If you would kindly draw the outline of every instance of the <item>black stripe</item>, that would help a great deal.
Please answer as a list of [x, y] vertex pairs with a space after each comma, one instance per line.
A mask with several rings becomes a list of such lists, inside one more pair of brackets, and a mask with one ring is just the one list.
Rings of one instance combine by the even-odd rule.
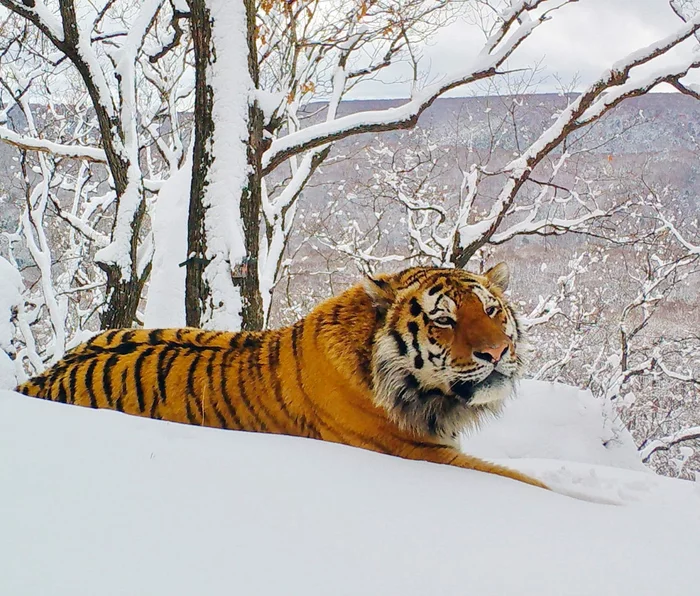
[[111, 378], [113, 370], [120, 358], [118, 354], [111, 354], [104, 364], [102, 375], [102, 388], [106, 398], [109, 407], [113, 407], [114, 403], [112, 395], [113, 388], [112, 387], [112, 378]]
[[67, 396], [65, 387], [62, 380], [58, 382], [58, 391], [56, 401], [60, 402], [61, 403], [67, 403]]
[[413, 317], [417, 317], [421, 314], [422, 310], [422, 309], [415, 296], [411, 298], [409, 302], [410, 306], [410, 313]]
[[243, 363], [244, 359], [239, 355], [238, 365], [238, 384], [239, 394], [243, 403], [260, 428], [254, 429], [263, 432], [267, 432], [267, 425], [260, 419], [248, 398], [245, 387], [245, 382], [243, 374]]
[[291, 346], [292, 352], [295, 362], [297, 362], [299, 357], [298, 352], [298, 336], [303, 332], [304, 318], [293, 325], [291, 329]]
[[[248, 365], [248, 372], [250, 376], [255, 376], [261, 389], [265, 386], [260, 359], [260, 350], [251, 349], [249, 354]], [[275, 432], [270, 428], [270, 423], [275, 426], [279, 427], [279, 422], [266, 406], [266, 395], [260, 395], [257, 404], [262, 412], [268, 417], [268, 428], [271, 432]]]
[[123, 332], [120, 338], [119, 337], [120, 343], [131, 343], [137, 331], [133, 330], [129, 330], [124, 332]]
[[173, 365], [178, 358], [182, 353], [180, 345], [174, 344], [169, 344], [169, 348], [172, 348], [172, 356], [165, 365], [164, 374], [167, 381], [167, 378]]
[[125, 355], [132, 353], [138, 349], [142, 347], [142, 344], [133, 342], [123, 342], [109, 348], [110, 352], [118, 354]]
[[251, 333], [247, 333], [243, 342], [242, 347], [245, 349], [256, 349], [260, 347], [262, 343], [260, 337], [256, 336]]
[[414, 283], [424, 280], [432, 273], [436, 271], [435, 269], [416, 268], [415, 271], [408, 270], [409, 274], [401, 280], [404, 287], [408, 287]]
[[163, 342], [163, 329], [152, 329], [148, 334], [148, 343], [151, 345], [155, 345], [159, 344]]
[[[197, 366], [202, 356], [202, 352], [195, 352], [195, 356], [192, 361], [188, 370], [186, 387], [189, 395], [193, 398], [198, 412], [201, 412], [201, 399], [198, 398], [194, 385], [194, 378]], [[185, 401], [189, 404], [189, 400]]]
[[438, 444], [414, 440], [409, 443], [414, 447], [418, 448], [435, 449], [440, 450], [445, 449], [449, 450], [454, 451], [454, 447], [447, 445]]
[[69, 374], [69, 388], [68, 403], [75, 403], [76, 396], [77, 392], [77, 381], [78, 365], [73, 365]]
[[279, 333], [277, 333], [269, 339], [269, 349], [268, 360], [269, 372], [272, 382], [274, 396], [284, 414], [289, 418], [291, 417], [283, 398], [281, 382], [278, 373], [279, 357], [281, 349], [281, 341]]
[[[176, 354], [174, 346], [172, 344], [168, 344], [160, 350], [156, 366], [156, 378], [160, 402], [165, 404], [166, 402], [167, 373], [170, 367]], [[166, 358], [170, 355], [172, 357], [168, 364], [170, 365], [166, 368], [164, 367]]]
[[342, 303], [337, 303], [333, 308], [331, 314], [331, 323], [336, 326], [339, 322], [340, 315], [340, 311], [344, 308]]
[[[336, 430], [330, 427], [321, 417], [322, 408], [315, 407], [303, 384], [302, 370], [303, 362], [303, 347], [297, 336], [303, 333], [305, 321], [303, 319], [292, 329], [292, 344], [293, 350], [296, 356], [295, 361], [295, 373], [297, 386], [308, 407], [310, 412], [313, 412], [319, 425], [340, 438], [343, 443], [349, 444], [346, 438]], [[316, 326], [313, 331], [313, 338], [316, 339], [318, 330]], [[311, 426], [305, 418], [305, 423], [317, 432], [315, 426]]]
[[134, 381], [138, 404], [139, 410], [141, 413], [145, 412], [145, 396], [142, 375], [142, 368], [145, 361], [154, 351], [155, 347], [148, 347], [139, 354], [134, 365]]
[[128, 387], [128, 369], [129, 368], [125, 367], [121, 375], [121, 391], [119, 394], [115, 403], [115, 407], [117, 411], [124, 412], [122, 400], [127, 395]]
[[244, 427], [237, 415], [236, 410], [232, 402], [230, 394], [228, 390], [227, 377], [227, 371], [229, 367], [226, 363], [236, 355], [231, 351], [225, 351], [222, 356], [222, 360], [220, 365], [221, 383], [221, 393], [222, 397], [231, 417], [238, 428], [243, 429]]
[[187, 399], [185, 399], [186, 413], [188, 421], [191, 425], [198, 425], [198, 422], [191, 408], [190, 401]]
[[423, 367], [424, 363], [418, 339], [418, 334], [419, 328], [418, 324], [414, 321], [409, 321], [407, 325], [408, 330], [412, 336], [412, 346], [416, 352], [416, 355], [414, 359], [414, 364], [415, 368], [419, 369]]
[[[223, 429], [227, 429], [228, 425], [226, 419], [223, 415], [219, 410], [217, 406], [215, 401], [211, 400], [210, 401], [211, 406], [216, 416], [219, 421], [219, 426]], [[207, 426], [212, 426], [211, 424]]]
[[427, 419], [427, 426], [429, 434], [434, 435], [438, 434], [438, 415], [434, 410], [428, 414]]
[[407, 354], [407, 345], [398, 331], [394, 329], [390, 329], [390, 334], [394, 340], [397, 345], [399, 351], [399, 355], [404, 356]]
[[109, 347], [109, 345], [114, 338], [120, 331], [115, 329], [102, 334], [95, 336], [95, 340], [101, 337], [104, 338], [104, 345], [101, 347]]
[[218, 351], [212, 351], [210, 356], [207, 362], [206, 371], [208, 385], [208, 390], [207, 394], [209, 397], [208, 403], [211, 404], [212, 408], [218, 419], [221, 428], [227, 428], [226, 419], [217, 408], [216, 403], [214, 386], [213, 371], [214, 361], [218, 354]]
[[98, 359], [94, 358], [90, 362], [87, 369], [85, 377], [85, 381], [86, 387], [90, 400], [90, 404], [92, 408], [98, 408], [97, 397], [94, 391], [93, 382], [94, 371], [98, 363]]

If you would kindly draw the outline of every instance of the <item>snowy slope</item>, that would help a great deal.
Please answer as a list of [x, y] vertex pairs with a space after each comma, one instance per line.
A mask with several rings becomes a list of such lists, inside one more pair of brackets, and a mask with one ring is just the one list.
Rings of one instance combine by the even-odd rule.
[[551, 459], [512, 460], [507, 463], [562, 481], [566, 479], [597, 496], [602, 488], [628, 504], [620, 506], [593, 504], [489, 475], [420, 462], [412, 462], [341, 446], [302, 439], [190, 427], [34, 400], [9, 392], [0, 392], [0, 562], [0, 595], [189, 595], [193, 594], [446, 595], [456, 594], [541, 596], [608, 595], [697, 595], [700, 591], [697, 563], [700, 557], [700, 495], [695, 485], [638, 471]]
[[462, 443], [463, 449], [475, 455], [490, 459], [535, 458], [556, 459], [632, 469], [640, 471], [647, 470], [640, 460], [634, 441], [622, 422], [612, 412], [607, 403], [597, 399], [589, 392], [565, 385], [542, 381], [522, 380], [520, 384], [517, 397], [508, 401], [499, 419], [464, 437]]

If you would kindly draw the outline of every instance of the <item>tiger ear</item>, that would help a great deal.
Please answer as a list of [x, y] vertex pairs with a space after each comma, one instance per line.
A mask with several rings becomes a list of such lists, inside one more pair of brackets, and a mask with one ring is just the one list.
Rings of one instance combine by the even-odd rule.
[[383, 275], [376, 277], [367, 276], [363, 279], [363, 286], [365, 291], [372, 301], [373, 305], [382, 313], [385, 313], [393, 303], [396, 297], [395, 289], [389, 279], [389, 276]]
[[485, 276], [489, 281], [489, 282], [497, 287], [502, 291], [507, 290], [510, 277], [510, 271], [508, 266], [504, 261], [496, 265], [487, 271], [486, 270]]

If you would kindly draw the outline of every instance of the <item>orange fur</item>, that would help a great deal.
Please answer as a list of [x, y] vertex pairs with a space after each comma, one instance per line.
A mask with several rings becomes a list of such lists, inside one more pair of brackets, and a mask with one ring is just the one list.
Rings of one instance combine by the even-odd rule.
[[[104, 331], [67, 354], [63, 360], [17, 389], [26, 394], [51, 400], [189, 424], [308, 437], [345, 444], [405, 458], [445, 464], [501, 475], [543, 488], [541, 482], [522, 474], [464, 454], [456, 449], [455, 436], [460, 429], [498, 411], [504, 386], [510, 389], [510, 370], [517, 366], [517, 331], [503, 335], [513, 315], [501, 292], [508, 280], [501, 264], [482, 277], [455, 270], [416, 268], [368, 281], [322, 303], [305, 318], [290, 327], [270, 331], [234, 333], [188, 329]], [[502, 364], [505, 374], [491, 374], [485, 383], [459, 380], [499, 367], [487, 362], [502, 353], [512, 358]], [[429, 319], [437, 296], [451, 309], [435, 322]], [[486, 302], [495, 300], [503, 312], [486, 315]], [[430, 351], [442, 350], [441, 356], [430, 355]]]

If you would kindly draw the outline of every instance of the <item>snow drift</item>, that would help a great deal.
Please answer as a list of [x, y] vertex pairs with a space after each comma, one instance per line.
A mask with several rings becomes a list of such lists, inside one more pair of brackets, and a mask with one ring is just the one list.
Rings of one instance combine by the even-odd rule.
[[[509, 431], [498, 438], [497, 423], [484, 430], [479, 449], [505, 457], [522, 454], [540, 459], [511, 459], [504, 462], [589, 496], [610, 498], [623, 506], [596, 504], [537, 489], [495, 476], [421, 462], [408, 461], [343, 446], [296, 438], [190, 427], [36, 400], [9, 392], [0, 392], [0, 511], [4, 512], [0, 534], [0, 594], [14, 595], [86, 595], [135, 594], [172, 596], [198, 594], [441, 595], [458, 594], [540, 596], [698, 594], [696, 567], [700, 554], [700, 494], [693, 483], [658, 477], [649, 472], [584, 463], [586, 451], [600, 464], [599, 436], [590, 437], [594, 415], [573, 416], [580, 408], [579, 392], [550, 385], [523, 383], [523, 404], [532, 417], [518, 429], [507, 413], [502, 422]], [[556, 459], [552, 444], [539, 450], [527, 444], [568, 419], [564, 454], [578, 456], [578, 464]], [[560, 412], [547, 419], [544, 411], [560, 399]], [[537, 428], [538, 409], [544, 423]]]

